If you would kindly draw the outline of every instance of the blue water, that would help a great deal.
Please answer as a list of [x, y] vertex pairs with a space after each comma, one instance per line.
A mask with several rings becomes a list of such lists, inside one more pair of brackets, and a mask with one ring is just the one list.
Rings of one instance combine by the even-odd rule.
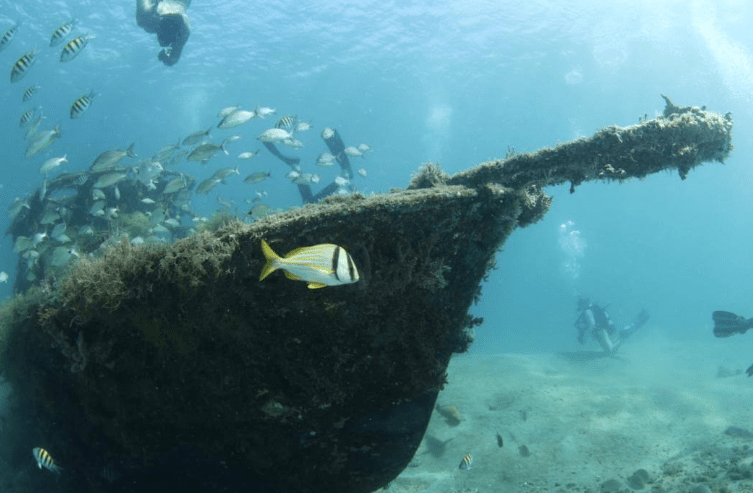
[[[134, 2], [0, 1], [0, 32], [21, 21], [21, 28], [9, 47], [0, 53], [2, 117], [0, 123], [0, 210], [41, 186], [40, 164], [50, 157], [68, 154], [64, 171], [85, 170], [101, 151], [134, 143], [141, 158], [193, 132], [216, 124], [218, 110], [238, 103], [251, 110], [258, 104], [313, 122], [314, 130], [300, 136], [307, 147], [287, 153], [300, 156], [306, 172], [319, 172], [327, 182], [337, 171], [313, 167], [314, 158], [326, 149], [318, 134], [324, 126], [337, 128], [348, 146], [366, 142], [375, 150], [353, 165], [367, 169], [368, 177], [353, 180], [360, 190], [378, 192], [405, 186], [420, 163], [437, 160], [449, 172], [457, 172], [490, 158], [503, 156], [509, 146], [525, 152], [588, 135], [607, 124], [630, 125], [646, 112], [653, 117], [664, 109], [660, 93], [668, 94], [680, 105], [707, 105], [710, 110], [734, 113], [736, 150], [723, 166], [716, 162], [695, 170], [682, 182], [676, 174], [661, 174], [625, 184], [585, 183], [571, 196], [566, 186], [547, 189], [556, 200], [544, 220], [511, 235], [473, 313], [486, 319], [476, 331], [475, 353], [575, 349], [575, 298], [582, 294], [607, 304], [617, 325], [626, 324], [643, 307], [652, 315], [643, 335], [658, 332], [671, 339], [698, 339], [729, 346], [731, 354], [745, 355], [745, 339], [713, 340], [710, 313], [719, 308], [753, 316], [750, 194], [753, 172], [749, 166], [753, 64], [752, 6], [742, 1], [450, 1], [264, 2], [195, 0], [188, 11], [193, 29], [179, 64], [167, 68], [157, 61], [157, 39], [135, 25]], [[296, 189], [282, 176], [286, 169], [265, 151], [242, 166], [242, 174], [208, 195], [194, 198], [193, 209], [207, 215], [217, 208], [217, 191], [244, 213], [254, 190], [266, 190], [273, 208], [300, 205]], [[244, 139], [232, 144], [230, 156], [218, 155], [206, 166], [184, 162], [177, 169], [202, 180], [221, 167], [236, 166], [236, 153], [259, 148], [255, 137], [277, 119], [253, 121], [234, 130], [213, 130], [213, 142], [236, 133]], [[32, 105], [43, 106], [46, 128], [60, 122], [64, 136], [44, 153], [24, 160], [25, 144], [17, 118]], [[59, 48], [48, 48], [50, 32], [74, 16], [78, 21], [74, 34], [90, 33], [96, 36], [75, 61], [59, 63]], [[24, 80], [10, 85], [8, 75], [14, 60], [37, 45], [40, 55]], [[89, 110], [78, 120], [68, 119], [70, 104], [90, 88], [99, 93]], [[14, 274], [16, 258], [8, 236], [0, 244], [1, 269]], [[241, 183], [247, 173], [271, 168], [274, 178], [256, 187]], [[35, 82], [42, 87], [31, 102], [21, 104], [22, 90]], [[10, 296], [12, 280], [0, 286], [0, 297]], [[4, 232], [9, 219], [2, 213], [0, 227]]]

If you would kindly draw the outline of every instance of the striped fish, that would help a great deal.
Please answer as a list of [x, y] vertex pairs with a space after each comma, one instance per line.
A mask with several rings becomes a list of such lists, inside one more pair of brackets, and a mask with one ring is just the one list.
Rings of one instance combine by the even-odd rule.
[[7, 30], [0, 39], [0, 51], [4, 50], [10, 43], [15, 35], [19, 26], [18, 23]]
[[32, 118], [37, 109], [38, 108], [33, 108], [23, 113], [19, 121], [19, 127], [21, 128], [25, 126]]
[[35, 49], [21, 56], [13, 65], [10, 77], [11, 84], [20, 80], [27, 74], [27, 73], [33, 64], [39, 51]]
[[297, 116], [293, 115], [285, 115], [275, 124], [275, 128], [280, 128], [290, 131], [296, 124], [297, 120]]
[[52, 33], [49, 46], [55, 46], [61, 43], [71, 32], [76, 22], [74, 18], [72, 20], [64, 24], [59, 27]]
[[71, 107], [70, 112], [70, 118], [75, 119], [82, 115], [90, 106], [96, 94], [90, 90], [86, 94], [74, 101]]
[[23, 102], [27, 102], [36, 92], [36, 91], [41, 87], [37, 85], [34, 85], [27, 87], [27, 89], [23, 92], [22, 99]]
[[462, 459], [459, 465], [459, 469], [464, 470], [469, 470], [472, 468], [473, 458], [471, 454], [466, 454]]
[[95, 38], [88, 33], [85, 35], [76, 37], [67, 43], [61, 51], [60, 60], [62, 62], [67, 62], [73, 60], [86, 46], [91, 39]]
[[45, 468], [51, 471], [59, 474], [62, 470], [62, 468], [56, 464], [55, 460], [52, 457], [45, 449], [39, 447], [35, 447], [32, 451], [37, 463], [39, 469]]
[[267, 261], [260, 275], [261, 281], [272, 272], [278, 269], [284, 270], [285, 276], [290, 279], [308, 282], [309, 289], [313, 289], [331, 286], [354, 283], [359, 280], [359, 273], [352, 258], [342, 247], [332, 244], [322, 244], [295, 249], [283, 257], [278, 256], [265, 241], [261, 239], [261, 247]]

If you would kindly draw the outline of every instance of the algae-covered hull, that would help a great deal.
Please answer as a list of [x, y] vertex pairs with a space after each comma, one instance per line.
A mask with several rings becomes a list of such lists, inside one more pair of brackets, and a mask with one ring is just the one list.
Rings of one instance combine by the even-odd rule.
[[[203, 476], [232, 490], [368, 492], [385, 485], [406, 467], [421, 440], [452, 353], [466, 350], [478, 321], [467, 315], [499, 247], [514, 229], [538, 221], [551, 203], [540, 187], [569, 180], [576, 184], [589, 179], [625, 179], [673, 167], [685, 172], [705, 160], [724, 160], [731, 148], [731, 121], [695, 108], [679, 108], [656, 123], [603, 131], [588, 139], [483, 165], [450, 178], [432, 165], [422, 168], [408, 190], [378, 196], [334, 198], [249, 225], [234, 223], [214, 234], [196, 235], [168, 247], [133, 247], [124, 242], [97, 261], [82, 261], [70, 277], [33, 298], [29, 317], [16, 316], [3, 364], [47, 447], [72, 467], [67, 480], [97, 488], [145, 490], [166, 480], [175, 487], [187, 475], [197, 488]], [[325, 242], [341, 245], [354, 257], [362, 279], [356, 284], [312, 290], [277, 273], [260, 282], [258, 276], [265, 261], [259, 245], [263, 238], [278, 252]], [[118, 470], [118, 479], [108, 484], [100, 472], [108, 466]], [[646, 164], [629, 166], [638, 156]]]

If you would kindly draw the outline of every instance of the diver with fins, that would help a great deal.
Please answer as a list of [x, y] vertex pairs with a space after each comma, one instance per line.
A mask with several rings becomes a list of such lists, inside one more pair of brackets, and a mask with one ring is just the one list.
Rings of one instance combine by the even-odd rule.
[[577, 309], [579, 315], [574, 324], [578, 331], [578, 341], [583, 345], [586, 340], [586, 336], [590, 333], [599, 344], [606, 355], [610, 356], [615, 354], [618, 348], [631, 336], [648, 321], [649, 315], [644, 309], [639, 313], [631, 324], [618, 331], [615, 327], [607, 311], [607, 306], [602, 306], [584, 297], [580, 297], [577, 303]]
[[[753, 318], [746, 319], [746, 318], [727, 311], [714, 311], [712, 317], [714, 324], [713, 332], [715, 336], [720, 338], [729, 337], [738, 334], [743, 334], [749, 329], [753, 328]], [[746, 371], [747, 376], [753, 376], [753, 364]]]

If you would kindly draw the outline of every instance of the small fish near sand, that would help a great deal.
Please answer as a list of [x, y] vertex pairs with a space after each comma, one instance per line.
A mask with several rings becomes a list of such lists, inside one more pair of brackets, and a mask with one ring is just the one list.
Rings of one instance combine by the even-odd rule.
[[39, 447], [35, 447], [32, 451], [37, 463], [38, 468], [40, 469], [44, 468], [50, 471], [60, 474], [62, 469], [56, 462], [53, 458], [48, 451], [43, 448]]
[[464, 470], [468, 470], [472, 469], [473, 459], [473, 458], [471, 454], [466, 454], [462, 459], [459, 465], [459, 469]]
[[461, 414], [455, 406], [443, 406], [437, 405], [436, 408], [437, 413], [440, 415], [449, 426], [458, 426], [461, 422], [463, 418]]
[[309, 289], [315, 289], [324, 287], [355, 283], [360, 277], [353, 259], [342, 247], [332, 244], [322, 244], [294, 249], [284, 257], [277, 255], [265, 241], [261, 239], [261, 248], [267, 261], [260, 275], [260, 282], [275, 270], [282, 269], [286, 277], [290, 279], [308, 282]]

